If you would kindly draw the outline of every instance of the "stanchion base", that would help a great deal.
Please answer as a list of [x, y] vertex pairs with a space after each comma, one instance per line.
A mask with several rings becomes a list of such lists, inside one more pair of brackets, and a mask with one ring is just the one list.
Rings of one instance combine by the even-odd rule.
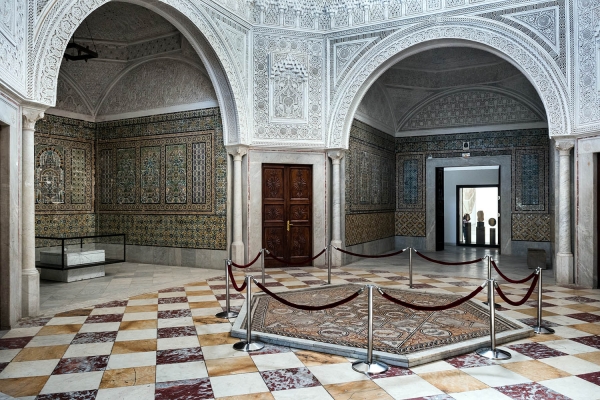
[[477, 350], [476, 351], [477, 354], [481, 356], [489, 359], [498, 360], [506, 360], [511, 358], [512, 357], [510, 353], [506, 351], [500, 349], [496, 349], [492, 350], [492, 349], [488, 347], [486, 348], [481, 348]]
[[214, 317], [226, 319], [232, 318], [236, 318], [238, 316], [238, 312], [231, 311], [227, 312], [228, 311], [222, 311], [224, 312], [217, 313]]
[[[494, 307], [497, 309], [501, 307], [498, 303], [494, 303]], [[483, 302], [483, 304], [487, 306], [488, 304], [487, 300], [486, 302]]]
[[533, 329], [536, 334], [554, 334], [555, 332], [556, 331], [548, 327], [540, 326], [534, 326]]
[[233, 345], [234, 350], [248, 352], [260, 350], [264, 348], [265, 344], [261, 342], [253, 342], [249, 343], [243, 340], [239, 342], [238, 342]]
[[352, 364], [352, 369], [360, 373], [377, 374], [386, 372], [390, 368], [386, 364], [379, 362], [375, 361], [371, 363], [361, 361], [357, 361]]

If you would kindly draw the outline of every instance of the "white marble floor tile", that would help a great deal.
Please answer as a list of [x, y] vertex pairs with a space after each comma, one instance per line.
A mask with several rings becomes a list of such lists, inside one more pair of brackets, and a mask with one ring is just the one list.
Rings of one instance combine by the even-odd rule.
[[0, 379], [4, 379], [26, 377], [50, 375], [60, 360], [58, 359], [52, 359], [48, 360], [29, 361], [19, 362], [13, 362], [6, 366], [0, 374]]
[[248, 394], [266, 392], [270, 392], [264, 381], [259, 373], [246, 373], [226, 376], [212, 377], [210, 378], [211, 384], [215, 398]]
[[187, 303], [171, 303], [167, 304], [158, 304], [158, 311], [162, 311], [177, 310], [189, 309], [189, 304]]
[[568, 354], [576, 354], [594, 352], [599, 350], [595, 348], [573, 341], [565, 339], [565, 340], [548, 341], [543, 343], [545, 345], [554, 349], [562, 352]]
[[198, 347], [199, 345], [198, 336], [185, 336], [183, 337], [165, 338], [157, 339], [157, 350], [161, 350], [178, 349], [185, 348]]
[[158, 298], [167, 298], [182, 297], [186, 297], [186, 292], [184, 291], [179, 291], [177, 292], [166, 292], [158, 293]]
[[120, 314], [124, 313], [125, 309], [124, 305], [123, 307], [114, 307], [98, 308], [94, 308], [90, 314], [91, 315], [101, 315], [116, 314]]
[[544, 363], [569, 373], [573, 375], [576, 375], [600, 371], [600, 365], [590, 362], [574, 356], [564, 356], [548, 358], [539, 360]]
[[59, 334], [61, 335], [56, 335], [36, 336], [25, 346], [26, 348], [33, 347], [49, 346], [70, 344], [73, 339], [77, 334]]
[[191, 312], [192, 316], [213, 316], [217, 314], [218, 313], [223, 311], [223, 309], [219, 307], [215, 307], [213, 308], [203, 308], [191, 309]]
[[300, 368], [304, 367], [304, 365], [293, 352], [287, 352], [285, 353], [269, 354], [252, 356], [250, 352], [250, 354], [255, 364], [259, 371], [275, 370], [279, 369], [296, 368]]
[[204, 361], [191, 362], [159, 365], [156, 366], [156, 382], [166, 382], [170, 381], [203, 378], [208, 376], [207, 370]]
[[109, 359], [107, 369], [113, 369], [130, 368], [144, 366], [152, 366], [156, 365], [156, 351], [151, 351], [149, 352], [142, 352], [127, 354], [112, 354]]
[[158, 298], [152, 298], [148, 299], [139, 299], [129, 300], [128, 302], [128, 306], [135, 306], [150, 305], [154, 305], [158, 304]]
[[567, 377], [543, 381], [539, 383], [557, 392], [574, 400], [592, 400], [600, 398], [600, 392], [597, 385], [594, 384], [575, 376]]
[[83, 324], [86, 320], [89, 317], [85, 316], [78, 316], [74, 317], [55, 317], [50, 320], [46, 325], [58, 325], [79, 324]]
[[96, 372], [91, 372], [72, 374], [51, 375], [50, 377], [41, 391], [40, 394], [46, 394], [78, 391], [89, 390], [93, 390], [98, 388], [104, 372], [102, 371], [94, 371]]
[[[581, 331], [567, 326], [557, 326], [552, 328], [555, 332], [556, 335], [564, 338], [567, 339], [586, 336], [591, 336], [591, 334], [586, 332]], [[586, 322], [580, 321], [581, 323], [585, 323]]]
[[324, 365], [308, 367], [315, 377], [324, 385], [349, 382], [363, 380], [369, 379], [365, 375], [357, 372], [352, 369], [351, 363], [339, 363], [341, 364]]
[[20, 349], [9, 349], [5, 350], [0, 350], [0, 363], [4, 363], [12, 361], [12, 359], [22, 350]]
[[192, 317], [183, 317], [179, 318], [174, 318], [158, 319], [158, 328], [175, 327], [193, 326], [194, 324]]
[[97, 343], [75, 344], [71, 344], [63, 356], [63, 358], [82, 357], [94, 356], [101, 355], [107, 355], [111, 354], [113, 343], [111, 342], [105, 342], [101, 343]]
[[397, 400], [439, 395], [444, 394], [443, 392], [428, 382], [417, 375], [408, 375], [404, 376], [401, 376], [377, 379], [373, 381], [387, 392], [391, 396]]
[[573, 318], [565, 316], [559, 315], [555, 315], [557, 316], [551, 316], [543, 317], [544, 320], [562, 325], [574, 325], [584, 323], [583, 321]]
[[121, 387], [104, 389], [100, 389], [97, 394], [95, 400], [127, 400], [131, 399], [140, 400], [155, 400], [155, 384], [147, 384], [143, 385]]
[[325, 388], [321, 386], [316, 387], [302, 388], [270, 392], [276, 400], [297, 400], [301, 399], [320, 400], [331, 400], [332, 396], [329, 394]]
[[15, 328], [6, 333], [2, 338], [4, 339], [20, 337], [29, 337], [34, 336], [42, 329], [42, 325], [37, 327], [21, 328]]
[[499, 365], [495, 365], [489, 366], [467, 368], [461, 370], [491, 387], [496, 387], [501, 386], [518, 384], [531, 382], [530, 380]]
[[196, 330], [199, 335], [219, 333], [225, 333], [230, 332], [232, 327], [230, 323], [222, 323], [220, 324], [196, 324]]
[[413, 372], [418, 374], [432, 372], [445, 371], [455, 369], [457, 368], [455, 367], [445, 361], [437, 361], [429, 363], [410, 368]]
[[116, 341], [127, 341], [136, 340], [157, 339], [157, 329], [140, 329], [138, 330], [127, 330], [119, 331], [116, 338]]
[[203, 295], [201, 296], [188, 296], [188, 302], [201, 302], [216, 301], [216, 296], [212, 295]]
[[100, 323], [84, 324], [81, 328], [79, 332], [80, 333], [106, 332], [113, 331], [118, 331], [120, 327], [120, 322], [106, 322], [104, 323]]
[[492, 388], [487, 389], [457, 393], [451, 393], [452, 398], [456, 400], [510, 400], [511, 398], [496, 390]]
[[144, 320], [157, 319], [157, 312], [139, 312], [135, 313], [125, 313], [123, 317], [122, 321], [127, 321]]
[[243, 357], [247, 357], [248, 353], [243, 352], [234, 350], [232, 344], [222, 344], [224, 345], [204, 346], [202, 348], [203, 355], [205, 360], [212, 360], [222, 358]]

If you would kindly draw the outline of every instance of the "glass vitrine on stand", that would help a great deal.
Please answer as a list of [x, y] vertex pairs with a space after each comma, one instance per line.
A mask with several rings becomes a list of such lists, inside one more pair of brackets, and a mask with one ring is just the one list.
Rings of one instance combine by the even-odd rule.
[[68, 235], [46, 236], [36, 236], [36, 266], [40, 271], [40, 279], [69, 282], [105, 276], [105, 264], [124, 262], [126, 257], [126, 242], [125, 234], [107, 234], [105, 235], [88, 235], [82, 236]]

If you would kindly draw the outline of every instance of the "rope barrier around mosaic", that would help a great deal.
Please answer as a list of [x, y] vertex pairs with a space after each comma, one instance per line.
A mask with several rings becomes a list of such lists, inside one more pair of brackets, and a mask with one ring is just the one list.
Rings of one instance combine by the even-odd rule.
[[248, 268], [254, 264], [260, 257], [265, 249], [261, 249], [258, 253], [256, 257], [249, 263], [240, 265], [241, 264], [237, 264], [230, 260], [231, 265], [232, 265], [238, 268], [242, 268], [243, 269]]
[[485, 286], [487, 285], [487, 281], [486, 281], [476, 289], [468, 295], [445, 305], [433, 306], [426, 306], [418, 305], [402, 301], [396, 298], [385, 293], [381, 288], [377, 287], [377, 289], [381, 296], [390, 301], [396, 304], [401, 306], [419, 311], [440, 311], [449, 309], [458, 306], [467, 301], [470, 300], [482, 291]]
[[413, 248], [414, 252], [422, 258], [428, 261], [443, 265], [464, 265], [476, 263], [484, 260], [487, 256], [473, 260], [462, 262], [448, 262], [444, 261], [436, 260], [427, 256], [426, 256], [417, 250]]
[[331, 246], [335, 249], [341, 252], [352, 256], [368, 258], [380, 258], [389, 257], [401, 254], [407, 250], [410, 248], [408, 247], [403, 249], [397, 252], [387, 254], [379, 255], [368, 255], [355, 253], [333, 246]]
[[267, 253], [268, 256], [281, 263], [288, 265], [301, 265], [315, 260], [323, 254], [327, 249], [328, 248], [324, 248], [321, 252], [314, 256], [305, 260], [299, 262], [295, 262], [287, 261], [278, 257], [273, 253], [267, 249], [265, 249]]
[[507, 281], [507, 282], [515, 284], [524, 283], [528, 281], [534, 277], [537, 273], [537, 271], [535, 271], [527, 277], [523, 279], [519, 280], [514, 280], [509, 278], [500, 271], [500, 270], [493, 259], [492, 258], [491, 263], [492, 265], [501, 278]]
[[237, 292], [242, 292], [246, 287], [247, 283], [245, 280], [244, 283], [240, 286], [238, 286], [233, 275], [232, 268], [232, 264], [230, 261], [228, 264], [227, 271], [228, 275], [233, 287]]
[[520, 306], [524, 304], [528, 300], [537, 284], [539, 279], [539, 273], [537, 270], [534, 274], [535, 276], [527, 292], [523, 298], [519, 301], [513, 301], [508, 298], [501, 289], [497, 282], [495, 288], [500, 297], [507, 303], [513, 306]]

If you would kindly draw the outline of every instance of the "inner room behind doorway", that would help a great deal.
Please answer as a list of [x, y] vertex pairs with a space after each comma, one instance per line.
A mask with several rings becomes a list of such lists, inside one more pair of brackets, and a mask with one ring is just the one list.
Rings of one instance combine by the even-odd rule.
[[[444, 243], [450, 245], [464, 244], [464, 238], [456, 235], [463, 235], [461, 223], [463, 218], [462, 208], [458, 205], [457, 186], [475, 187], [479, 193], [480, 201], [474, 198], [473, 207], [470, 213], [471, 233], [471, 244], [476, 246], [477, 211], [484, 211], [483, 219], [485, 230], [485, 245], [490, 245], [490, 227], [489, 222], [490, 218], [496, 219], [496, 245], [499, 241], [498, 194], [494, 197], [489, 195], [494, 189], [499, 194], [499, 166], [471, 166], [467, 167], [448, 167], [444, 169]], [[493, 200], [493, 204], [483, 204]], [[482, 202], [484, 194], [487, 201]]]

